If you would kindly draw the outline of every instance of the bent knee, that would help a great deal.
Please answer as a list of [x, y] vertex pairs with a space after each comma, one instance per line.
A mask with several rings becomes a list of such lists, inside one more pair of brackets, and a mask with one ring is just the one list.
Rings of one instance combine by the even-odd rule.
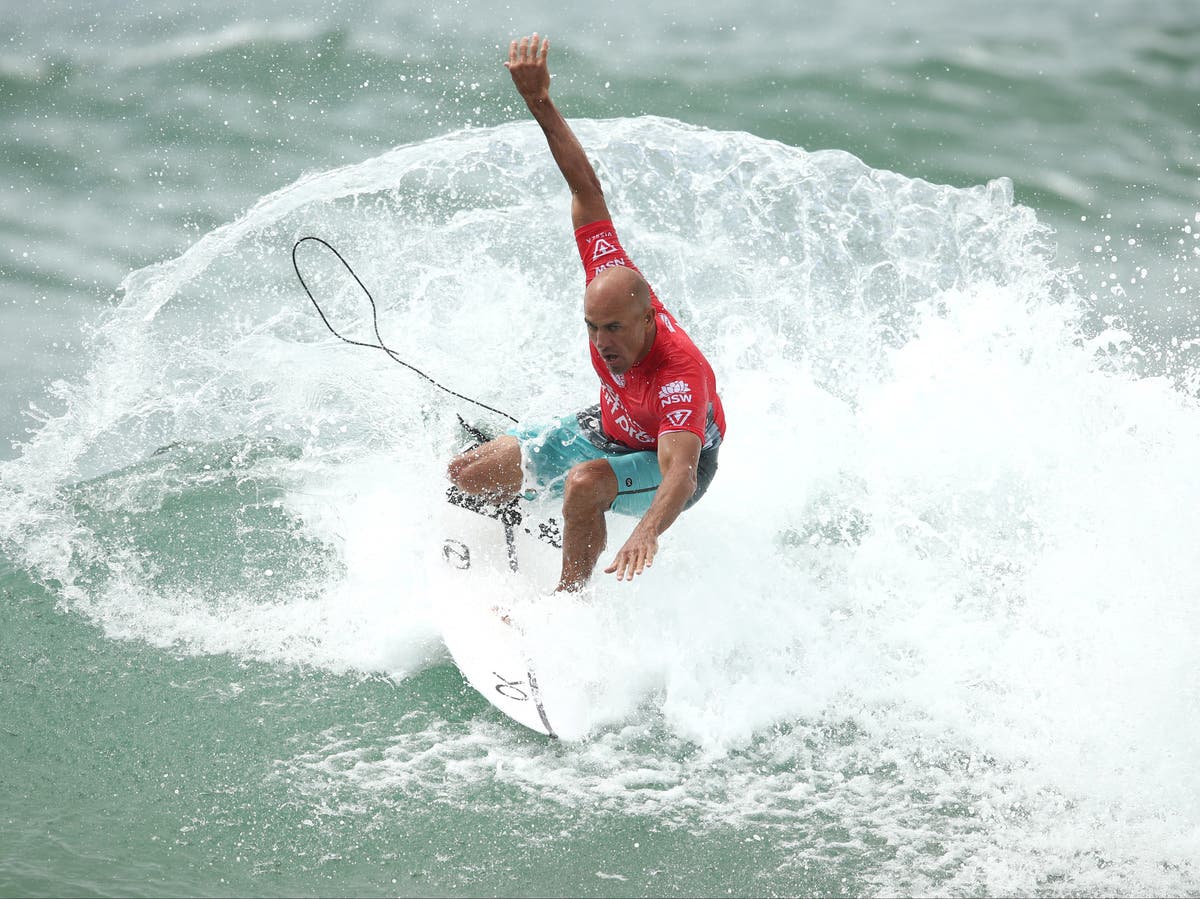
[[491, 468], [478, 458], [466, 453], [452, 459], [447, 466], [447, 477], [454, 486], [468, 494], [479, 494], [495, 492], [497, 488], [497, 474]]
[[464, 453], [455, 457], [448, 463], [446, 473], [448, 479], [457, 487], [463, 488], [463, 480], [465, 475], [471, 464], [471, 460], [468, 453]]
[[503, 437], [484, 445], [472, 449], [453, 457], [447, 465], [446, 473], [449, 480], [459, 489], [470, 494], [507, 495], [520, 491], [523, 476], [520, 460], [520, 449], [514, 438]]
[[601, 511], [607, 510], [616, 498], [617, 488], [616, 478], [611, 467], [606, 460], [594, 460], [576, 465], [567, 473], [564, 483], [564, 509], [588, 510], [597, 509]]

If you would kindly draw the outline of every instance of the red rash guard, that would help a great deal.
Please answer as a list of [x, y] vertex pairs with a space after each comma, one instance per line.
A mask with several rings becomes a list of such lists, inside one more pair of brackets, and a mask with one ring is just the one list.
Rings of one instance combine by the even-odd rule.
[[[656, 336], [648, 355], [622, 375], [613, 375], [593, 344], [589, 344], [592, 364], [602, 383], [601, 402], [602, 428], [608, 437], [632, 449], [656, 451], [659, 438], [666, 433], [686, 431], [697, 435], [706, 449], [719, 443], [725, 434], [725, 419], [711, 366], [651, 289], [650, 296], [656, 319]], [[583, 226], [574, 232], [588, 283], [602, 270], [619, 264], [638, 270], [621, 245], [611, 221], [601, 220]]]

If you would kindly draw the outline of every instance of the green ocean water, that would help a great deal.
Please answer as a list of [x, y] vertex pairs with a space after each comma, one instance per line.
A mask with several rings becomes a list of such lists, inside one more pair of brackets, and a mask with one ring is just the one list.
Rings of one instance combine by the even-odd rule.
[[[403, 6], [363, 3], [50, 4], [8, 8], [0, 44], [0, 438], [0, 895], [1197, 895], [1200, 809], [1195, 530], [1200, 502], [1196, 295], [1200, 287], [1200, 9], [1195, 2], [720, 4], [513, 7], [498, 3]], [[506, 721], [462, 681], [439, 642], [436, 609], [455, 596], [425, 562], [457, 409], [379, 355], [334, 346], [290, 272], [292, 241], [309, 232], [333, 239], [376, 292], [390, 345], [462, 390], [523, 414], [550, 415], [594, 394], [571, 305], [579, 295], [564, 192], [500, 65], [509, 38], [536, 29], [551, 36], [555, 99], [586, 140], [639, 265], [715, 361], [732, 437], [713, 494], [674, 530], [654, 577], [628, 591], [601, 584], [588, 604], [530, 624], [574, 661], [594, 714], [582, 738], [550, 744]], [[326, 259], [306, 258], [338, 321], [367, 333], [362, 299]]]

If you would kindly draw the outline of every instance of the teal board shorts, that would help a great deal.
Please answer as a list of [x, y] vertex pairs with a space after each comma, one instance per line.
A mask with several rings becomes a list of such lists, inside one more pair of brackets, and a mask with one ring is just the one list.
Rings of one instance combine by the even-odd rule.
[[[632, 450], [607, 438], [599, 429], [599, 406], [594, 407], [541, 424], [520, 424], [506, 431], [520, 442], [524, 480], [523, 485], [527, 498], [544, 495], [562, 497], [567, 473], [577, 464], [598, 459], [607, 459], [617, 478], [618, 494], [610, 510], [619, 514], [640, 517], [649, 509], [662, 479], [656, 452]], [[684, 508], [695, 504], [706, 491], [716, 472], [719, 443], [702, 450], [697, 469], [697, 489]]]

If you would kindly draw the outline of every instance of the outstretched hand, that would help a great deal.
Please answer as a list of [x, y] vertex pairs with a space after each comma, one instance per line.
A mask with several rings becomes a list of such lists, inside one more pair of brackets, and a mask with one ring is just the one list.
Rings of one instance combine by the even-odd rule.
[[609, 567], [605, 569], [605, 573], [616, 574], [618, 580], [632, 580], [635, 575], [639, 575], [652, 564], [658, 548], [657, 540], [652, 531], [639, 528], [635, 529], [626, 542], [618, 552]]
[[542, 39], [539, 43], [539, 35], [535, 33], [530, 37], [523, 37], [510, 43], [509, 58], [505, 64], [519, 93], [528, 103], [546, 98], [549, 94], [550, 76], [546, 61], [549, 47], [549, 39]]

